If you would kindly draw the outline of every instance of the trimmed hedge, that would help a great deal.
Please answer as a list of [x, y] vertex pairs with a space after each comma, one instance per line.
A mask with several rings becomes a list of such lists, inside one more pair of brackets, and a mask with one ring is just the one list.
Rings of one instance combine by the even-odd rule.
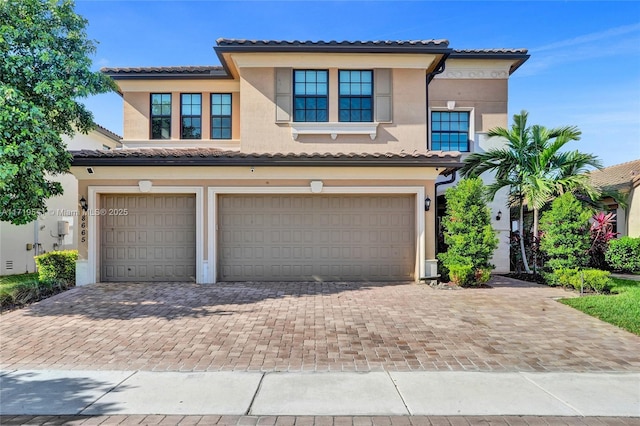
[[605, 259], [609, 266], [615, 271], [630, 272], [640, 272], [640, 237], [637, 238], [625, 237], [609, 241], [609, 245], [605, 255]]
[[613, 285], [613, 283], [610, 277], [610, 272], [596, 269], [587, 269], [581, 270], [573, 268], [561, 268], [548, 275], [548, 278], [553, 281], [553, 284], [565, 286], [568, 285], [579, 291], [581, 287], [587, 290], [592, 290], [598, 293], [609, 292]]
[[34, 257], [38, 268], [38, 273], [39, 281], [53, 283], [63, 283], [67, 286], [71, 286], [75, 284], [75, 275], [76, 261], [78, 257], [78, 250], [65, 250], [63, 251], [53, 251]]

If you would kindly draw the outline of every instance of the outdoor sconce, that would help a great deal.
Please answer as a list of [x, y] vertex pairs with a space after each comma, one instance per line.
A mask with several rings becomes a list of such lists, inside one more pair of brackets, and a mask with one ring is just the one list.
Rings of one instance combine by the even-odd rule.
[[429, 211], [430, 209], [431, 204], [431, 200], [429, 196], [427, 196], [425, 200], [425, 211]]
[[86, 199], [85, 199], [83, 195], [80, 200], [79, 199], [80, 205], [83, 211], [87, 211], [88, 209], [88, 204]]
[[500, 221], [502, 216], [502, 212], [499, 210], [495, 218], [497, 220], [495, 221]]

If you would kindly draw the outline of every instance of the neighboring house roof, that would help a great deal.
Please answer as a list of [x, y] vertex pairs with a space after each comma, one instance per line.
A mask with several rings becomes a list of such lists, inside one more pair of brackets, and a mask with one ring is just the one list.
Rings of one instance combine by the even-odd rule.
[[526, 49], [489, 49], [455, 50], [448, 48], [449, 41], [444, 39], [410, 40], [346, 41], [254, 40], [218, 38], [214, 49], [220, 60], [222, 66], [179, 66], [157, 67], [109, 68], [102, 68], [101, 71], [115, 79], [160, 79], [165, 78], [178, 79], [231, 78], [227, 62], [223, 54], [233, 52], [291, 52], [352, 53], [428, 53], [442, 55], [443, 60], [447, 57], [467, 59], [510, 59], [516, 61], [509, 71], [512, 73], [529, 58]]
[[214, 148], [127, 148], [115, 150], [86, 150], [72, 151], [74, 166], [153, 166], [166, 165], [189, 166], [218, 165], [222, 166], [237, 165], [253, 166], [258, 165], [283, 166], [366, 166], [439, 167], [443, 168], [443, 172], [447, 173], [461, 167], [460, 153], [455, 151], [434, 151], [419, 153], [372, 153], [368, 154], [342, 153], [330, 154], [308, 153], [245, 153]]
[[96, 126], [95, 131], [96, 131], [109, 138], [119, 143], [121, 142], [122, 137], [102, 126], [98, 124], [96, 124]]
[[589, 177], [591, 184], [597, 188], [601, 189], [622, 190], [630, 189], [640, 182], [640, 159], [631, 161], [597, 170], [587, 173]]

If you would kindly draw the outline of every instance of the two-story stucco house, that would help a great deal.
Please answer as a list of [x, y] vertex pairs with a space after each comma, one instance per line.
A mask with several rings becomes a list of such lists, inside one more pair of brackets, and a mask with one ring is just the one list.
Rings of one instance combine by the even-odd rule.
[[[89, 204], [79, 241], [78, 284], [100, 281], [195, 281], [203, 284], [224, 281], [364, 281], [417, 280], [435, 274], [437, 218], [435, 204], [444, 187], [435, 183], [452, 178], [465, 153], [497, 143], [482, 136], [494, 126], [507, 126], [508, 79], [528, 57], [526, 50], [452, 50], [446, 40], [325, 42], [218, 40], [214, 49], [222, 66], [127, 68], [102, 69], [117, 81], [124, 103], [124, 150], [74, 152], [73, 174], [79, 179], [79, 195]], [[494, 259], [500, 271], [508, 270], [508, 220], [494, 222], [502, 243]], [[491, 208], [508, 212], [503, 200]]]

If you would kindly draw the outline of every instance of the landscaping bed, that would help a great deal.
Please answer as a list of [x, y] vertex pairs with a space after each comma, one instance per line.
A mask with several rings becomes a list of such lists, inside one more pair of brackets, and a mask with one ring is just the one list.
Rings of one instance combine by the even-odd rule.
[[0, 312], [6, 312], [41, 300], [66, 290], [72, 287], [60, 282], [39, 282], [37, 273], [5, 276], [0, 277]]

